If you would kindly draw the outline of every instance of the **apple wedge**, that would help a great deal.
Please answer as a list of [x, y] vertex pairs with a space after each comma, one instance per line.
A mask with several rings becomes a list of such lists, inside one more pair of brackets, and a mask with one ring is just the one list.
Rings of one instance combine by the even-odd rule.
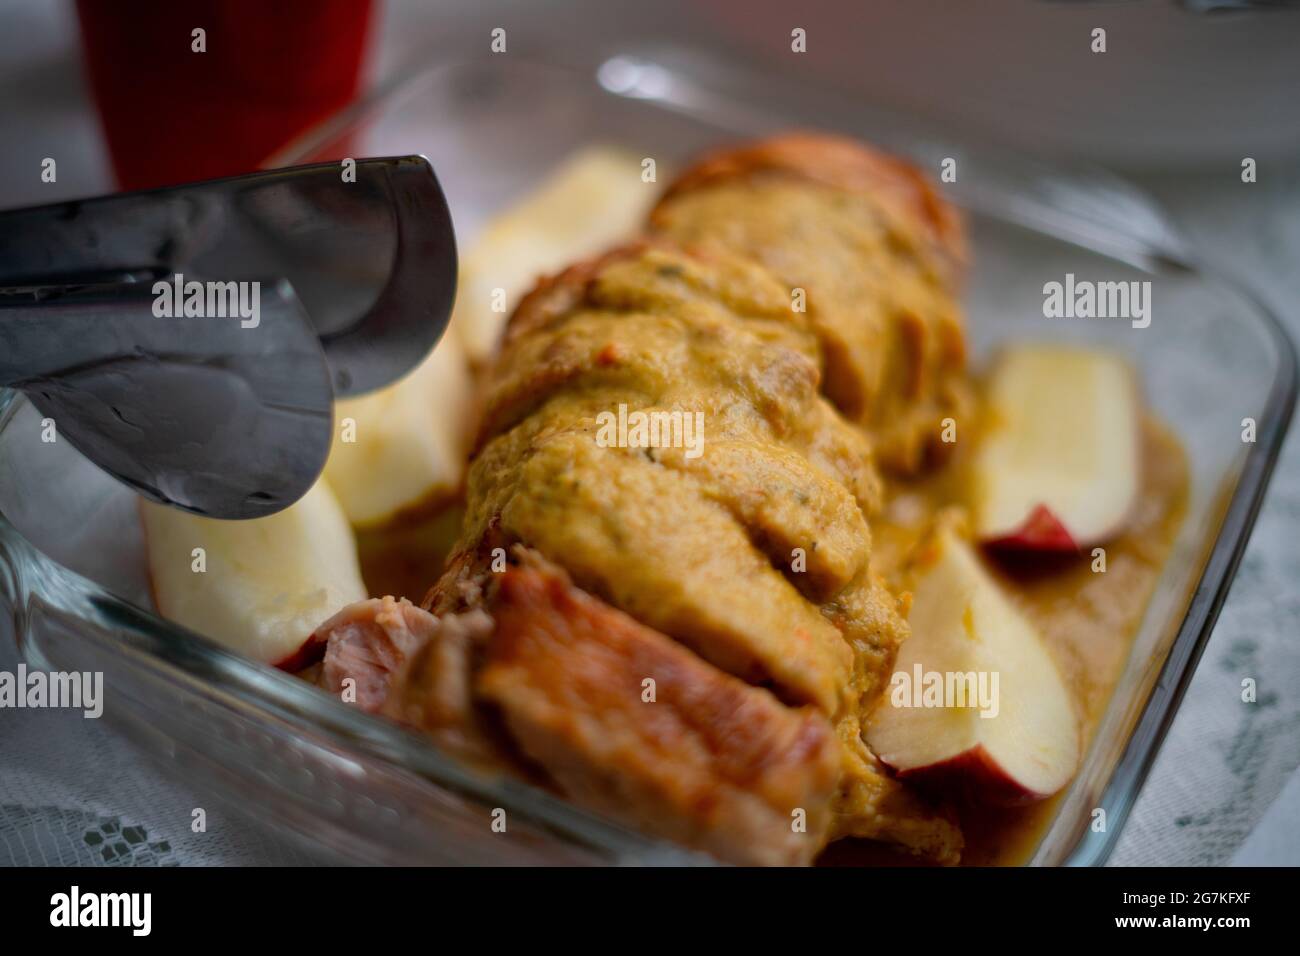
[[334, 436], [324, 474], [351, 524], [358, 529], [378, 528], [434, 508], [455, 496], [464, 475], [473, 408], [472, 383], [463, 349], [455, 336], [447, 333], [421, 365], [398, 382], [369, 394], [336, 402]]
[[540, 276], [589, 255], [636, 231], [654, 199], [655, 188], [641, 181], [639, 160], [633, 155], [598, 146], [575, 154], [526, 201], [489, 225], [462, 260], [457, 300], [449, 331], [423, 364], [402, 380], [375, 393], [336, 403], [336, 432], [324, 473], [354, 528], [365, 531], [392, 527], [405, 518], [422, 517], [453, 498], [463, 478], [474, 412], [471, 367], [489, 361], [511, 308]]
[[1105, 541], [1122, 531], [1138, 495], [1140, 476], [1140, 406], [1134, 372], [1122, 358], [1103, 352], [1071, 347], [1029, 346], [1012, 348], [1001, 354], [989, 379], [985, 433], [972, 464], [972, 510], [975, 533], [982, 542], [995, 547], [1037, 551], [1072, 552]]
[[321, 622], [344, 606], [368, 597], [359, 570], [353, 533], [340, 506], [325, 481], [318, 481], [302, 499], [283, 511], [267, 517], [245, 521], [224, 521], [201, 517], [149, 502], [140, 503], [154, 600], [160, 615], [249, 657], [292, 671], [310, 663], [324, 648], [311, 637]]
[[[480, 366], [492, 357], [510, 311], [540, 277], [596, 254], [639, 231], [660, 190], [652, 183], [643, 182], [640, 157], [620, 150], [598, 146], [584, 149], [571, 156], [520, 204], [490, 223], [462, 260], [456, 303], [451, 322], [471, 362]], [[497, 301], [496, 289], [504, 291], [504, 302]]]
[[1066, 785], [1076, 769], [1080, 747], [1079, 723], [1069, 691], [1036, 630], [1016, 609], [981, 565], [975, 550], [946, 527], [935, 532], [917, 551], [910, 637], [901, 645], [891, 682], [867, 720], [866, 739], [879, 758], [902, 778], [966, 795], [971, 801], [997, 805], [1016, 805], [1048, 797]]

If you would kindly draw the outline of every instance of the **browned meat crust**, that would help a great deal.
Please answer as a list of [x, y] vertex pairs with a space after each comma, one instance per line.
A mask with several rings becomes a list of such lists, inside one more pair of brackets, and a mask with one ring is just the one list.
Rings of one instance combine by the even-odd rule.
[[709, 851], [727, 861], [751, 864], [807, 864], [822, 845], [831, 821], [827, 803], [840, 775], [839, 751], [830, 724], [812, 708], [789, 709], [768, 693], [719, 672], [676, 643], [574, 588], [561, 573], [535, 566], [513, 568], [502, 575], [492, 610], [496, 625], [477, 684], [477, 691], [500, 707], [506, 724], [526, 754], [547, 771], [562, 793], [581, 804], [650, 833]]
[[816, 132], [796, 132], [714, 151], [692, 165], [666, 190], [660, 205], [667, 204], [686, 193], [759, 173], [775, 173], [806, 179], [839, 190], [868, 194], [893, 203], [899, 213], [912, 219], [942, 251], [955, 274], [966, 262], [966, 248], [962, 221], [954, 208], [943, 199], [930, 180], [911, 164], [894, 156], [868, 148], [859, 140]]

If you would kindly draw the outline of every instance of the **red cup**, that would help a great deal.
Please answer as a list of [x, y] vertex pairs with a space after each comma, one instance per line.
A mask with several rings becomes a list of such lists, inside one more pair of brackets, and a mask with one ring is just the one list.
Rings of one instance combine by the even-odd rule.
[[[371, 0], [187, 0], [77, 0], [85, 61], [117, 181], [123, 189], [140, 189], [254, 171], [276, 149], [350, 102], [357, 93], [372, 7]], [[195, 31], [202, 29], [204, 52], [198, 52]]]

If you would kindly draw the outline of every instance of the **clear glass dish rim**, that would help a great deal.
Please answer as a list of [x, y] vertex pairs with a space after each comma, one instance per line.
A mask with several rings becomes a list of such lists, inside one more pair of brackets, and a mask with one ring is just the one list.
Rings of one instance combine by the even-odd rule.
[[[710, 859], [641, 835], [579, 809], [542, 790], [507, 778], [483, 776], [446, 756], [422, 736], [329, 699], [295, 677], [252, 662], [123, 599], [47, 557], [0, 514], [0, 584], [14, 597], [35, 595], [69, 613], [128, 638], [124, 651], [185, 679], [207, 681], [210, 688], [326, 738], [331, 743], [414, 772], [438, 786], [484, 805], [500, 806], [541, 829], [629, 863], [710, 864]], [[1145, 702], [1100, 797], [1111, 821], [1103, 834], [1085, 833], [1062, 863], [1068, 866], [1101, 866], [1109, 856], [1173, 720], [1228, 593], [1255, 522], [1291, 420], [1297, 396], [1297, 355], [1286, 329], [1269, 308], [1246, 289], [1197, 262], [1195, 272], [1239, 295], [1251, 305], [1276, 349], [1277, 369], [1257, 425], [1256, 442], [1249, 450], [1184, 615]], [[439, 74], [478, 65], [469, 60], [452, 60], [417, 69], [379, 88], [307, 132], [276, 153], [265, 165], [282, 165], [360, 125], [400, 93]], [[0, 433], [20, 405], [21, 392], [0, 388]], [[1165, 251], [1151, 246], [1150, 260], [1160, 262]]]

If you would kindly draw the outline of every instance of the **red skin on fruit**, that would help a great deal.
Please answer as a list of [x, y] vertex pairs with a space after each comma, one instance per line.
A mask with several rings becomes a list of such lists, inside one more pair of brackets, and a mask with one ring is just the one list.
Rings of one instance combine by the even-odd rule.
[[1040, 504], [1035, 507], [1019, 530], [985, 543], [991, 548], [1004, 550], [1042, 551], [1064, 553], [1075, 553], [1081, 549], [1064, 526], [1045, 505]]
[[299, 648], [284, 658], [271, 664], [276, 668], [291, 673], [295, 673], [310, 665], [315, 663], [322, 658], [326, 647], [326, 640], [316, 639], [314, 634], [307, 638]]
[[895, 772], [898, 777], [923, 789], [950, 796], [960, 793], [965, 802], [1003, 807], [1023, 806], [1043, 799], [1052, 794], [1034, 792], [1016, 781], [988, 752], [981, 743], [939, 763]]

